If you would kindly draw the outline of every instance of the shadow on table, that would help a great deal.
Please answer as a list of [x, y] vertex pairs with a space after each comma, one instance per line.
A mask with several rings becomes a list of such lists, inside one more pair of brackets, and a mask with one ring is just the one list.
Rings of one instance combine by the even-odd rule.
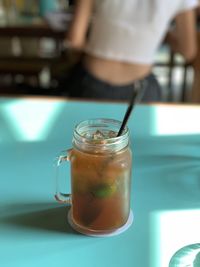
[[[46, 203], [48, 204], [37, 203], [33, 204], [31, 203], [29, 204], [20, 204], [4, 207], [11, 210], [10, 215], [6, 216], [1, 220], [3, 224], [13, 225], [18, 227], [22, 227], [24, 229], [29, 229], [39, 231], [53, 232], [71, 234], [79, 234], [73, 230], [70, 226], [67, 219], [68, 212], [71, 207], [63, 206], [59, 206], [54, 204]], [[12, 213], [13, 210], [13, 215]]]

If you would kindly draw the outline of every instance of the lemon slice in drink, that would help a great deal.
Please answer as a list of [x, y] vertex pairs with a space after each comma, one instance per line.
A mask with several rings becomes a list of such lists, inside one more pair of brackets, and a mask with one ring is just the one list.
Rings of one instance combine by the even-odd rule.
[[116, 191], [116, 185], [114, 184], [110, 185], [106, 184], [102, 184], [96, 187], [92, 191], [93, 196], [100, 198], [104, 198], [112, 196]]

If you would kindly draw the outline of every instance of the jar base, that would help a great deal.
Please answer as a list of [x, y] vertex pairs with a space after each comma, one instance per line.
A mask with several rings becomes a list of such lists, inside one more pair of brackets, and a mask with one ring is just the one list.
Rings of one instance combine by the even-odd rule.
[[71, 227], [76, 231], [80, 233], [88, 236], [99, 237], [106, 237], [118, 235], [124, 232], [132, 225], [134, 217], [133, 214], [132, 210], [130, 210], [129, 216], [127, 222], [121, 227], [115, 230], [103, 231], [97, 231], [88, 229], [80, 226], [76, 224], [73, 220], [71, 210], [69, 210], [68, 215], [68, 221]]

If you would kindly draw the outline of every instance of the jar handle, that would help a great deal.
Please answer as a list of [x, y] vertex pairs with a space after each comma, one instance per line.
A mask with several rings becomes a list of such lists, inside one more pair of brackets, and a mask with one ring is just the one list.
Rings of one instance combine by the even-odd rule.
[[63, 162], [70, 161], [70, 156], [72, 149], [69, 149], [65, 151], [62, 151], [62, 154], [59, 155], [56, 161], [56, 167], [55, 165], [56, 171], [56, 192], [54, 196], [55, 198], [58, 202], [63, 204], [64, 203], [70, 205], [71, 205], [71, 194], [69, 193], [62, 193], [59, 188], [60, 188], [59, 183], [60, 178], [59, 171], [60, 166]]

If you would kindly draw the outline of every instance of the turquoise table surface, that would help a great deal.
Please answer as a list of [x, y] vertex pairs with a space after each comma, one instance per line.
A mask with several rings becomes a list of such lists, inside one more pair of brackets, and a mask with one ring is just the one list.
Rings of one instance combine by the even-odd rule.
[[[79, 234], [71, 229], [67, 221], [67, 207], [59, 204], [54, 200], [55, 182], [55, 175], [53, 166], [54, 160], [60, 151], [71, 147], [72, 134], [75, 126], [80, 121], [91, 118], [111, 118], [121, 120], [128, 105], [121, 103], [80, 102], [50, 98], [0, 98], [0, 266], [5, 267], [52, 267], [56, 266], [85, 267], [122, 267], [167, 267], [170, 259], [177, 250], [186, 245], [200, 241], [200, 111], [200, 107], [196, 106], [168, 104], [137, 105], [128, 123], [131, 134], [131, 146], [134, 154], [133, 167], [131, 206], [134, 216], [134, 221], [130, 228], [122, 234], [112, 237], [90, 237]], [[65, 164], [65, 170], [69, 189], [69, 164]]]

